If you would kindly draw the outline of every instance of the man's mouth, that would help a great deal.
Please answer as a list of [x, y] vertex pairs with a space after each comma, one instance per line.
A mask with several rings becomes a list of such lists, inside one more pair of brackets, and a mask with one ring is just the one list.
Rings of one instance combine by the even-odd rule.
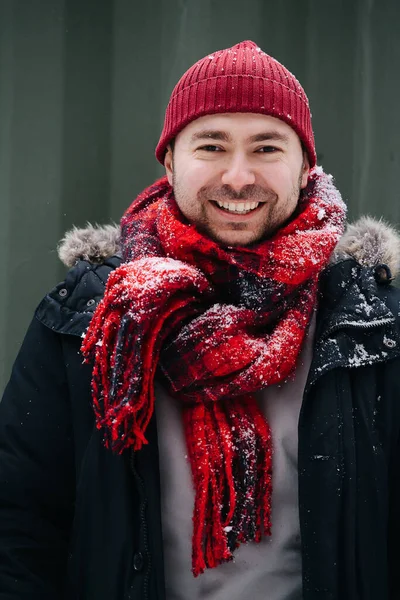
[[215, 201], [215, 203], [218, 207], [226, 212], [233, 214], [237, 214], [242, 215], [248, 214], [254, 211], [258, 208], [261, 203], [259, 202], [237, 202], [219, 201]]

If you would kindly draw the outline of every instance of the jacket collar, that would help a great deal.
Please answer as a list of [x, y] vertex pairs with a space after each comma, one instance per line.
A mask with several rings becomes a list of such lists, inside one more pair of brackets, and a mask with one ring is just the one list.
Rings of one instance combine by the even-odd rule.
[[389, 281], [382, 281], [379, 266], [375, 268], [362, 266], [351, 257], [330, 266], [321, 276], [320, 295], [315, 348], [307, 387], [315, 382], [318, 377], [335, 367], [359, 367], [387, 361], [400, 356], [400, 337], [395, 316], [385, 300], [382, 288], [390, 285]]
[[383, 280], [379, 270], [368, 267], [363, 267], [352, 258], [348, 258], [331, 266], [322, 274], [320, 282], [320, 303], [322, 307], [320, 321], [320, 327], [324, 332], [325, 337], [331, 332], [343, 328], [371, 328], [384, 325], [394, 321], [394, 316], [386, 304], [379, 296], [379, 286], [388, 285], [389, 281]]

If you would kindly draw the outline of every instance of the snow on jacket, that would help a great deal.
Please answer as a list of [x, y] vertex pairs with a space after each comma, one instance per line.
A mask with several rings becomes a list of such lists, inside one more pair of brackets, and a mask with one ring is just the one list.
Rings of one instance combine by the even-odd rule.
[[[165, 599], [161, 525], [159, 469], [156, 423], [154, 417], [149, 426], [149, 444], [136, 454], [128, 451], [118, 457], [105, 449], [94, 423], [90, 391], [91, 366], [83, 364], [80, 352], [81, 338], [103, 293], [108, 274], [121, 263], [118, 254], [119, 229], [111, 227], [70, 231], [59, 248], [60, 256], [70, 268], [65, 280], [48, 293], [38, 307], [17, 358], [0, 407], [0, 600], [161, 600]], [[399, 268], [400, 244], [394, 232], [383, 224], [364, 218], [344, 234], [331, 263], [321, 277], [315, 349], [299, 421], [299, 492], [304, 600], [393, 600], [399, 597], [400, 581], [396, 552], [400, 537], [400, 292], [390, 281]]]

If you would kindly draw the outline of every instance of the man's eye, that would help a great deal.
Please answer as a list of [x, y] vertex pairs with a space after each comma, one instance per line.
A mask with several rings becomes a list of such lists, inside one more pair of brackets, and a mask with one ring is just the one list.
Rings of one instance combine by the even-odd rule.
[[258, 150], [258, 152], [263, 153], [273, 153], [278, 151], [278, 148], [271, 146], [264, 146]]
[[213, 145], [207, 145], [200, 147], [199, 150], [204, 150], [210, 152], [220, 151], [219, 150], [221, 149], [217, 146]]

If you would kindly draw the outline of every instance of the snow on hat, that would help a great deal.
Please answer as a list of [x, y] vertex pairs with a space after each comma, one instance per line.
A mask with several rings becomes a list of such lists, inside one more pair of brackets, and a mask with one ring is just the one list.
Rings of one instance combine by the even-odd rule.
[[199, 117], [215, 113], [246, 112], [266, 114], [281, 119], [291, 126], [303, 143], [308, 154], [311, 168], [316, 164], [315, 145], [308, 99], [298, 80], [279, 62], [265, 53], [253, 41], [243, 41], [231, 48], [215, 52], [198, 61], [186, 71], [174, 88], [166, 110], [164, 126], [156, 150], [156, 157], [163, 165], [167, 146], [185, 126]]

